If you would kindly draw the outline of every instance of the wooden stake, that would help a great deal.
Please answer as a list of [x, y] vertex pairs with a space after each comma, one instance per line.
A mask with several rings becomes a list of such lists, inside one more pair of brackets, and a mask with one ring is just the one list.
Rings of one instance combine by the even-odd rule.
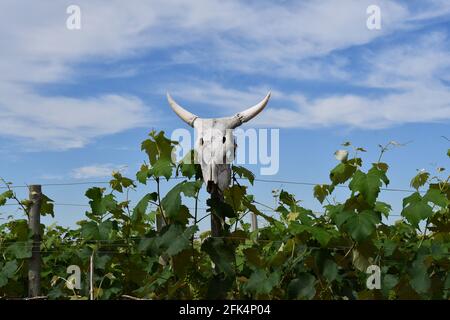
[[89, 291], [90, 295], [90, 300], [94, 300], [94, 256], [95, 252], [93, 251], [90, 257], [90, 262], [89, 283], [90, 287]]
[[29, 260], [28, 273], [28, 296], [31, 298], [40, 296], [41, 287], [40, 285], [41, 261], [40, 244], [41, 240], [40, 227], [40, 214], [42, 198], [42, 192], [41, 185], [31, 185], [29, 188], [29, 199], [32, 204], [28, 214], [29, 218], [29, 226], [32, 236], [32, 255]]
[[253, 213], [251, 215], [251, 221], [252, 231], [254, 231], [258, 230], [258, 224], [257, 215]]

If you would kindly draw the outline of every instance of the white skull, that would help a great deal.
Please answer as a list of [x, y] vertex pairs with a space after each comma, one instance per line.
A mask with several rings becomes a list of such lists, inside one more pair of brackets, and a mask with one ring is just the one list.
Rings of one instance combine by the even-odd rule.
[[212, 184], [218, 186], [219, 190], [223, 191], [230, 185], [231, 179], [231, 164], [234, 159], [236, 145], [233, 136], [233, 129], [250, 120], [263, 110], [267, 104], [270, 97], [270, 91], [265, 98], [259, 103], [252, 107], [231, 117], [207, 119], [202, 119], [186, 110], [176, 103], [168, 93], [167, 97], [170, 105], [177, 115], [184, 121], [196, 130], [197, 141], [195, 147], [197, 154], [197, 162], [201, 165], [203, 178], [209, 193], [212, 189]]

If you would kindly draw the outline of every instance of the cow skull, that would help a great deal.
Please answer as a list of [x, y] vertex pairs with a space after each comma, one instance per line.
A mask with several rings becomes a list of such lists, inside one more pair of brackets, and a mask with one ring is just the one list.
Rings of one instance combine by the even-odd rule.
[[189, 125], [195, 129], [197, 138], [195, 145], [196, 155], [196, 160], [201, 166], [204, 181], [207, 187], [207, 191], [211, 193], [213, 185], [216, 185], [220, 191], [224, 190], [230, 185], [231, 179], [231, 164], [234, 159], [236, 145], [234, 140], [233, 129], [250, 120], [262, 111], [267, 104], [270, 97], [270, 91], [265, 98], [257, 104], [231, 117], [206, 119], [200, 118], [183, 108], [174, 101], [167, 92], [167, 98], [171, 107], [178, 116]]

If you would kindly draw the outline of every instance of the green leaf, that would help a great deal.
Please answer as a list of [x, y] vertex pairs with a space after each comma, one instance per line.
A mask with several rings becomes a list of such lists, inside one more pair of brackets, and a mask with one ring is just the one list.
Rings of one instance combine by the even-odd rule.
[[198, 167], [197, 169], [198, 164], [195, 163], [195, 150], [190, 150], [190, 151], [180, 162], [180, 167], [182, 175], [189, 178], [190, 179], [197, 173]]
[[292, 280], [289, 284], [287, 290], [289, 299], [311, 299], [316, 295], [315, 283], [316, 279], [313, 275], [306, 273], [301, 273], [297, 278]]
[[348, 231], [353, 239], [359, 242], [364, 240], [368, 237], [374, 232], [376, 228], [376, 224], [380, 223], [379, 216], [375, 212], [368, 210], [364, 210], [363, 212], [352, 215], [347, 219], [345, 223], [345, 227]]
[[229, 204], [233, 209], [235, 211], [240, 211], [240, 210], [242, 203], [243, 197], [245, 196], [246, 192], [246, 187], [244, 186], [234, 185], [224, 190], [224, 196], [225, 202]]
[[2, 274], [8, 278], [11, 278], [14, 274], [16, 271], [18, 267], [17, 262], [16, 260], [12, 260], [6, 262], [1, 271]]
[[14, 275], [18, 267], [17, 262], [16, 260], [10, 260], [12, 261], [7, 261], [2, 268], [0, 263], [0, 288], [4, 286], [8, 283], [8, 279], [11, 279]]
[[335, 187], [325, 184], [321, 184], [323, 185], [316, 185], [314, 188], [314, 196], [320, 203], [324, 203], [323, 202], [328, 195], [330, 195], [334, 188]]
[[346, 221], [355, 214], [354, 212], [350, 211], [343, 211], [337, 210], [337, 211], [333, 213], [333, 219], [336, 224], [337, 228], [341, 228]]
[[114, 231], [114, 225], [112, 221], [110, 220], [105, 220], [107, 221], [102, 221], [98, 226], [98, 232], [100, 240], [108, 240], [112, 238], [112, 235]]
[[337, 165], [330, 173], [330, 178], [334, 185], [345, 183], [348, 179], [350, 179], [355, 172], [360, 165], [361, 167], [361, 159], [359, 158], [355, 158], [348, 161], [342, 162]]
[[169, 218], [176, 218], [180, 210], [181, 204], [181, 200], [180, 189], [179, 185], [177, 185], [168, 192], [165, 197], [161, 200], [161, 204], [164, 210], [165, 215]]
[[427, 192], [423, 197], [424, 201], [430, 202], [442, 208], [446, 208], [449, 204], [449, 201], [446, 194], [438, 189], [430, 188]]
[[146, 139], [148, 140], [143, 141], [141, 145], [141, 150], [145, 151], [147, 154], [149, 158], [150, 164], [153, 165], [155, 164], [157, 158], [158, 150], [156, 142], [150, 139]]
[[319, 242], [321, 246], [326, 246], [331, 239], [332, 237], [330, 233], [326, 230], [320, 227], [311, 226], [302, 224], [294, 223], [293, 222], [290, 226], [290, 230], [293, 235], [299, 234], [303, 232], [308, 232], [313, 238]]
[[117, 205], [113, 194], [109, 194], [103, 197], [104, 188], [94, 187], [87, 190], [85, 194], [91, 201], [89, 201], [92, 210], [92, 214], [100, 216], [105, 214], [106, 212], [111, 211], [115, 209]]
[[382, 279], [381, 288], [383, 292], [384, 296], [388, 296], [389, 291], [393, 289], [399, 282], [399, 280], [397, 276], [392, 274], [386, 274]]
[[246, 262], [250, 264], [253, 268], [254, 267], [258, 268], [263, 267], [264, 263], [261, 259], [260, 254], [260, 252], [255, 248], [248, 248], [243, 251], [246, 259]]
[[366, 175], [363, 171], [358, 170], [354, 173], [353, 178], [348, 187], [354, 192], [358, 192], [362, 195], [369, 205], [374, 205], [380, 191], [383, 182], [387, 185], [389, 182], [384, 172], [373, 166]]
[[232, 171], [238, 175], [239, 175], [240, 178], [244, 178], [248, 180], [253, 186], [255, 178], [255, 177], [253, 173], [247, 169], [241, 166], [234, 166], [233, 164], [232, 169]]
[[401, 215], [405, 217], [411, 224], [417, 228], [420, 221], [426, 219], [432, 215], [433, 211], [431, 206], [429, 206], [428, 201], [421, 196], [417, 191], [411, 195], [403, 199], [403, 209]]
[[185, 181], [180, 184], [180, 191], [187, 197], [195, 198], [198, 192], [202, 186], [202, 181], [198, 180], [196, 181]]
[[81, 237], [87, 240], [96, 239], [94, 240], [99, 239], [100, 235], [99, 234], [99, 229], [97, 223], [93, 221], [88, 221], [90, 222], [83, 222], [81, 225]]
[[232, 206], [227, 203], [215, 198], [211, 198], [206, 200], [208, 207], [207, 212], [210, 212], [222, 218], [228, 217], [229, 218], [234, 218], [238, 217], [238, 213], [234, 210]]
[[273, 289], [279, 283], [280, 279], [280, 274], [276, 272], [268, 273], [263, 269], [256, 269], [251, 275], [248, 281], [245, 286], [245, 290], [257, 294], [269, 294]]
[[11, 253], [16, 259], [22, 259], [31, 258], [32, 254], [32, 241], [30, 240], [26, 242], [17, 242], [12, 244], [8, 246], [7, 251]]
[[427, 272], [427, 268], [423, 261], [423, 256], [414, 261], [411, 267], [409, 272], [410, 276], [410, 283], [414, 290], [419, 294], [423, 293], [427, 293], [431, 285], [431, 281], [429, 276]]
[[201, 186], [201, 181], [190, 182], [188, 181], [183, 181], [172, 188], [161, 201], [161, 204], [164, 210], [165, 214], [168, 218], [176, 218], [180, 212], [181, 204], [181, 193], [188, 197], [195, 197]]
[[172, 256], [176, 255], [191, 245], [190, 241], [192, 236], [198, 231], [198, 226], [193, 226], [189, 227], [184, 230], [182, 226], [173, 224], [169, 226], [167, 230], [163, 234], [157, 241], [160, 248], [164, 249], [164, 251], [167, 255]]
[[127, 188], [131, 186], [133, 186], [135, 187], [134, 183], [131, 179], [121, 176], [123, 175], [119, 172], [113, 172], [113, 175], [112, 173], [113, 178], [110, 182], [110, 185], [112, 189], [117, 191], [119, 192], [123, 192], [123, 188]]
[[202, 251], [206, 252], [217, 267], [220, 271], [228, 275], [234, 275], [234, 266], [235, 258], [234, 251], [229, 245], [225, 244], [224, 239], [220, 238], [207, 238], [203, 243], [201, 247]]
[[381, 213], [387, 218], [389, 215], [392, 209], [392, 208], [389, 204], [379, 201], [378, 200], [375, 204], [375, 208], [374, 208], [376, 212], [380, 212]]
[[12, 198], [13, 196], [14, 195], [12, 190], [7, 190], [7, 191], [2, 193], [1, 195], [0, 193], [0, 206], [1, 206], [5, 205], [7, 200]]
[[287, 192], [283, 190], [281, 190], [279, 197], [279, 201], [291, 207], [295, 206], [297, 203], [297, 202], [294, 195]]
[[428, 172], [424, 171], [419, 171], [419, 172], [411, 181], [410, 185], [417, 190], [422, 186], [426, 184], [430, 176], [430, 175]]
[[154, 192], [153, 193], [149, 193], [147, 194], [141, 199], [133, 210], [133, 213], [131, 219], [133, 222], [142, 221], [147, 209], [149, 201], [156, 201], [157, 199], [157, 194], [158, 193]]
[[224, 274], [214, 274], [208, 282], [208, 286], [206, 295], [206, 299], [215, 300], [222, 299], [226, 299], [228, 293], [231, 289], [236, 280], [233, 276], [229, 276]]
[[186, 249], [173, 256], [172, 261], [173, 261], [172, 266], [173, 264], [174, 273], [180, 278], [184, 278], [189, 272], [192, 267], [192, 259], [191, 261], [192, 254], [192, 250], [188, 249]]
[[145, 184], [146, 184], [148, 177], [149, 179], [150, 174], [150, 170], [148, 166], [149, 165], [144, 164], [142, 165], [141, 165], [140, 169], [136, 174], [136, 178], [140, 183]]
[[49, 215], [53, 217], [54, 217], [54, 205], [53, 203], [54, 201], [43, 194], [42, 197], [41, 204], [40, 213], [42, 216]]
[[97, 254], [94, 258], [94, 262], [95, 268], [102, 269], [100, 270], [105, 270], [106, 267], [108, 262], [111, 261], [112, 257], [108, 255], [102, 254]]
[[315, 257], [315, 261], [317, 265], [318, 269], [318, 270], [323, 277], [329, 282], [331, 282], [335, 280], [338, 274], [338, 265], [333, 261], [331, 256], [325, 251], [324, 250], [320, 250]]
[[156, 178], [161, 177], [165, 177], [168, 181], [172, 175], [173, 170], [174, 166], [171, 161], [171, 160], [163, 158], [157, 160], [155, 164], [150, 168], [149, 173], [150, 174], [154, 176]]

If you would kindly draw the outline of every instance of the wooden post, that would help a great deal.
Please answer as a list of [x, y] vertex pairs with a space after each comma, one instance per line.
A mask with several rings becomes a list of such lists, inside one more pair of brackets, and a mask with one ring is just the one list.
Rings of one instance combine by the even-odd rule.
[[251, 223], [252, 231], [254, 231], [258, 230], [258, 226], [257, 215], [254, 213], [252, 213], [251, 216]]
[[40, 227], [40, 215], [42, 196], [42, 192], [41, 185], [30, 185], [29, 188], [29, 199], [32, 204], [29, 213], [29, 228], [31, 232], [32, 236], [32, 255], [29, 260], [28, 277], [28, 293], [29, 297], [36, 297], [40, 296], [40, 288], [41, 290], [40, 281], [41, 263], [40, 244], [41, 240]]
[[90, 261], [89, 276], [89, 288], [90, 300], [94, 300], [94, 257], [95, 251], [93, 251], [90, 257]]
[[156, 228], [158, 232], [162, 230], [162, 229], [165, 225], [165, 223], [162, 216], [162, 213], [157, 213], [156, 216]]

